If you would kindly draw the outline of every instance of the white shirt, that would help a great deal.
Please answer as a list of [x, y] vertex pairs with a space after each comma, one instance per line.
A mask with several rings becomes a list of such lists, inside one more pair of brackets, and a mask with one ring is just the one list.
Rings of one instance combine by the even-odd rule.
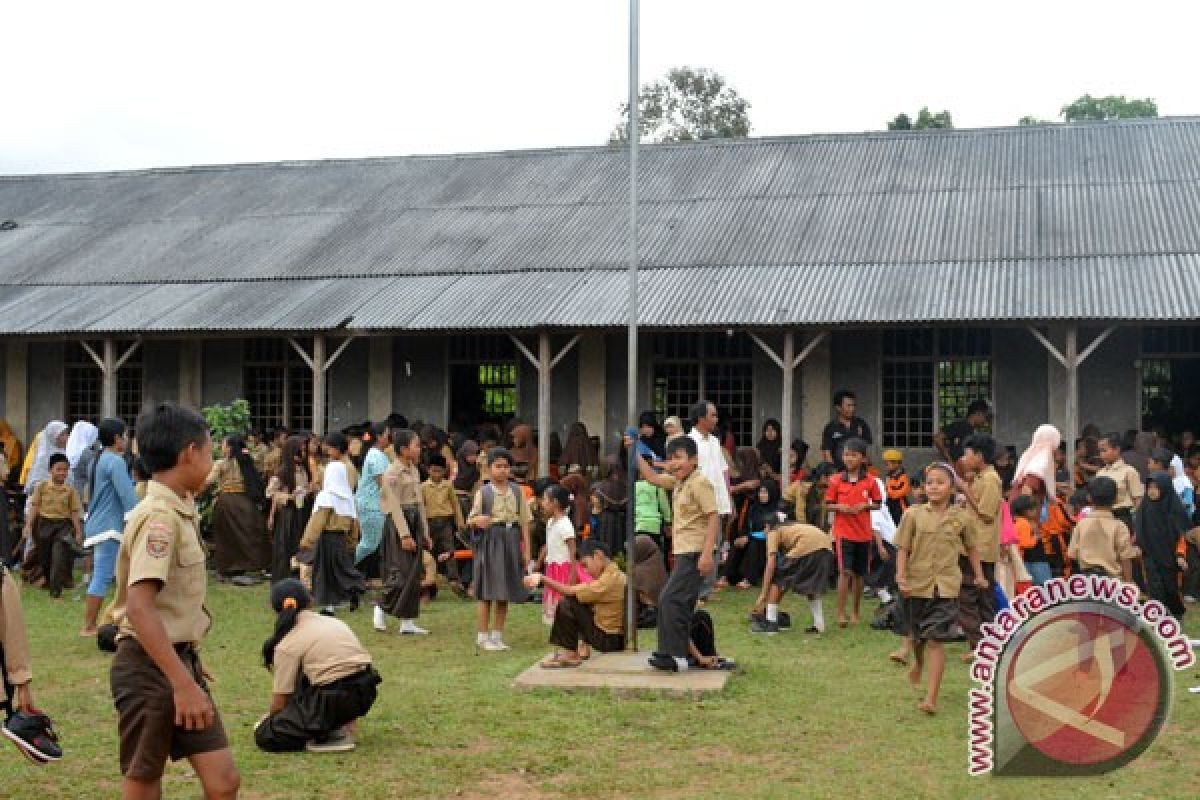
[[546, 562], [555, 564], [570, 563], [570, 556], [566, 541], [575, 539], [575, 533], [572, 522], [565, 514], [563, 517], [552, 519], [546, 527]]
[[701, 472], [714, 486], [717, 510], [720, 515], [732, 514], [732, 502], [726, 477], [727, 468], [719, 441], [715, 436], [704, 434], [694, 427], [687, 435], [696, 442], [698, 453], [698, 466]]
[[[890, 544], [894, 544], [895, 535], [897, 531], [895, 523], [887, 506], [886, 502], [882, 502], [880, 508], [871, 512], [872, 528], [878, 532], [883, 540]], [[887, 490], [885, 484], [880, 478], [876, 477], [876, 481], [879, 485], [881, 497], [887, 499]]]

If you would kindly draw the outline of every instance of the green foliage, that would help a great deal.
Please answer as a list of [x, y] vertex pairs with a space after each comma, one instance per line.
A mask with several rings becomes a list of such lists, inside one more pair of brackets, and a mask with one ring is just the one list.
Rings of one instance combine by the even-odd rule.
[[936, 113], [931, 112], [927, 106], [920, 109], [915, 122], [905, 113], [900, 113], [892, 120], [887, 123], [888, 130], [902, 131], [907, 130], [942, 129], [950, 129], [954, 127], [951, 114], [946, 110]]
[[[718, 138], [743, 138], [748, 136], [751, 128], [748, 116], [749, 103], [717, 73], [703, 68], [680, 67], [669, 70], [665, 79], [643, 86], [639, 97], [640, 107], [639, 127], [640, 141], [657, 142], [691, 141]], [[629, 123], [629, 107], [627, 103], [620, 107], [621, 121], [610, 135], [609, 144], [627, 142]]]
[[243, 399], [237, 399], [228, 405], [216, 404], [202, 409], [202, 413], [208, 425], [214, 443], [218, 443], [228, 436], [233, 435], [244, 436], [251, 429], [251, 414], [250, 407], [247, 401]]
[[1158, 117], [1157, 103], [1152, 98], [1127, 98], [1123, 95], [1111, 95], [1103, 97], [1093, 97], [1089, 94], [1085, 94], [1073, 102], [1064, 106], [1060, 113], [1067, 122], [1086, 120], [1103, 121], [1116, 119], [1147, 118]]
[[1051, 120], [1046, 120], [1035, 117], [1031, 115], [1028, 115], [1021, 118], [1018, 122], [1018, 126], [1030, 126], [1056, 124]]

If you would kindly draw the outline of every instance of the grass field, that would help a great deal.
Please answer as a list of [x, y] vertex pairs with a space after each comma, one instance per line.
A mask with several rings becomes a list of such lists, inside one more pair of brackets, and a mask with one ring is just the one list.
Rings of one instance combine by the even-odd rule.
[[[265, 755], [253, 746], [251, 727], [267, 706], [270, 680], [257, 659], [260, 645], [272, 626], [264, 588], [211, 587], [208, 603], [217, 623], [202, 650], [216, 681], [213, 688], [243, 776], [244, 798], [506, 798], [587, 797], [880, 798], [1195, 798], [1200, 796], [1200, 699], [1182, 688], [1200, 683], [1200, 670], [1177, 674], [1177, 696], [1170, 723], [1147, 755], [1117, 773], [1098, 778], [1054, 780], [971, 778], [966, 774], [966, 669], [956, 662], [963, 645], [953, 645], [938, 718], [920, 716], [900, 669], [885, 660], [896, 639], [864, 627], [813, 638], [796, 630], [771, 638], [751, 638], [744, 621], [750, 595], [725, 591], [709, 606], [717, 621], [719, 647], [744, 667], [722, 695], [701, 701], [653, 696], [618, 697], [608, 693], [520, 693], [509, 688], [513, 678], [545, 652], [545, 632], [535, 606], [518, 607], [510, 616], [509, 653], [473, 655], [473, 605], [448, 596], [427, 607], [421, 620], [435, 635], [416, 639], [372, 632], [368, 610], [346, 616], [371, 651], [384, 678], [380, 700], [359, 731], [357, 752], [341, 756]], [[10, 747], [0, 751], [0, 798], [107, 798], [119, 795], [115, 721], [107, 681], [109, 657], [78, 636], [81, 607], [73, 592], [56, 602], [38, 590], [24, 593], [35, 661], [35, 698], [55, 719], [68, 757], [56, 766], [35, 768]], [[165, 797], [197, 797], [186, 763], [168, 769]], [[784, 604], [804, 623], [803, 603]], [[653, 632], [643, 632], [642, 648], [653, 645]], [[1193, 618], [1188, 626], [1194, 637], [1200, 626]]]

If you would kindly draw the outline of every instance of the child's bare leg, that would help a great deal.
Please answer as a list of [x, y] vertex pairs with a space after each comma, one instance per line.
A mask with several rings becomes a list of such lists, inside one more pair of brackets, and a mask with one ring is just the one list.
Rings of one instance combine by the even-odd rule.
[[846, 623], [846, 617], [845, 613], [847, 592], [850, 581], [850, 574], [845, 571], [839, 572], [837, 591], [837, 622], [840, 627], [845, 627]]
[[912, 641], [910, 637], [905, 636], [901, 638], [901, 645], [900, 649], [889, 654], [889, 659], [900, 664], [907, 665], [910, 656], [912, 652]]
[[918, 643], [914, 641], [914, 664], [910, 669], [908, 675], [908, 680], [911, 687], [915, 690], [920, 690], [921, 680], [925, 659], [925, 651], [926, 645], [922, 642]]
[[95, 635], [98, 628], [98, 618], [104, 598], [90, 595], [85, 595], [85, 619], [83, 627], [81, 631], [81, 635]]
[[506, 622], [508, 607], [508, 602], [495, 602], [495, 625], [494, 630], [503, 634]]
[[162, 796], [161, 787], [161, 779], [152, 781], [143, 781], [124, 777], [122, 787], [122, 800], [160, 800]]
[[477, 632], [481, 634], [486, 634], [489, 630], [489, 620], [491, 603], [487, 601], [479, 601], [477, 604]]
[[860, 620], [860, 610], [864, 587], [864, 581], [862, 577], [857, 575], [852, 575], [852, 582], [853, 590], [851, 623], [857, 625]]
[[927, 694], [924, 702], [919, 706], [920, 710], [930, 714], [935, 713], [937, 709], [937, 701], [945, 666], [945, 651], [942, 642], [932, 641], [928, 643], [927, 661], [929, 665]]
[[240, 784], [240, 776], [234, 762], [231, 750], [227, 747], [221, 750], [195, 755], [188, 759], [203, 787], [206, 800], [232, 800], [237, 797]]

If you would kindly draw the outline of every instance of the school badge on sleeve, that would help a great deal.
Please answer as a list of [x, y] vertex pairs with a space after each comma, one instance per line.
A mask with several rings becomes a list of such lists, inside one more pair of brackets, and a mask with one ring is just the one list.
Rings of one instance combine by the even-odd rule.
[[145, 541], [148, 555], [155, 558], [165, 558], [170, 551], [171, 537], [169, 527], [163, 522], [152, 522], [147, 524]]
[[1019, 596], [983, 630], [985, 637], [977, 649], [970, 676], [981, 685], [970, 692], [969, 767], [971, 774], [1062, 776], [1099, 774], [1118, 769], [1141, 755], [1153, 742], [1167, 720], [1172, 700], [1173, 670], [1189, 668], [1196, 660], [1180, 625], [1158, 602], [1139, 603], [1137, 588], [1111, 577], [1078, 575], [1034, 587]]

